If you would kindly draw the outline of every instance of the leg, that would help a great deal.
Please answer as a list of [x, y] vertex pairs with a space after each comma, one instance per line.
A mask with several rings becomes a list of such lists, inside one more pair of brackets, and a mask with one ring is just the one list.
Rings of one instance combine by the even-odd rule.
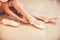
[[41, 24], [41, 21], [38, 20], [31, 15], [26, 11], [25, 12], [25, 8], [24, 10], [20, 5], [18, 5], [16, 1], [13, 1], [12, 3], [14, 7], [15, 7], [18, 12], [19, 12], [29, 20], [30, 24], [31, 24], [41, 29], [44, 29], [45, 28], [44, 25]]
[[6, 3], [2, 3], [2, 5], [6, 13], [13, 17], [17, 20], [25, 23], [27, 23], [29, 22], [25, 19], [27, 18], [21, 18], [19, 17], [9, 9], [9, 6], [7, 2]]
[[46, 23], [53, 24], [57, 24], [51, 20], [56, 20], [57, 18], [56, 17], [50, 18], [49, 18], [45, 16], [36, 16], [32, 15], [37, 19], [40, 20]]
[[49, 24], [49, 20], [50, 21], [54, 19], [57, 19], [55, 18], [49, 18], [42, 16], [40, 17], [29, 14], [24, 10], [26, 9], [23, 9], [20, 5], [19, 6], [15, 0], [13, 3], [13, 4], [16, 9], [17, 11], [18, 9], [18, 13], [19, 12], [23, 15], [28, 19], [34, 18], [33, 17], [33, 16], [38, 19], [46, 23], [48, 22]]

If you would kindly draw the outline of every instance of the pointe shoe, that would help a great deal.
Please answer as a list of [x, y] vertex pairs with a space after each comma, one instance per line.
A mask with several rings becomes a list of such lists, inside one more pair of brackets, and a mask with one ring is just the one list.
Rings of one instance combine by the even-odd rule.
[[20, 26], [20, 23], [17, 22], [12, 20], [6, 19], [2, 19], [2, 24], [12, 26], [17, 27], [15, 26]]
[[40, 29], [45, 29], [44, 23], [43, 22], [38, 20], [34, 18], [31, 18], [29, 21], [31, 22], [29, 23], [35, 26]]

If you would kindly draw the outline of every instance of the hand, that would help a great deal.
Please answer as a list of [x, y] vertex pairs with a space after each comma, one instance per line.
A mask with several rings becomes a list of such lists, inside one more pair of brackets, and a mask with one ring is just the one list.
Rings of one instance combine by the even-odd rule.
[[25, 23], [29, 23], [28, 19], [27, 19], [24, 17], [23, 16], [22, 22]]

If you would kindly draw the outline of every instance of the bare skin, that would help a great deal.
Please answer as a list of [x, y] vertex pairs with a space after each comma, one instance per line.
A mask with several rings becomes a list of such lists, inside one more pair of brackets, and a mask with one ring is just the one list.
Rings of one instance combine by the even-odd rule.
[[18, 9], [18, 13], [19, 12], [25, 17], [29, 20], [30, 19], [34, 17], [41, 20], [46, 23], [50, 23], [51, 21], [51, 24], [56, 23], [50, 20], [53, 20], [58, 19], [54, 17], [53, 18], [49, 18], [44, 16], [38, 17], [30, 14], [26, 11], [24, 10], [26, 9], [24, 9], [20, 6], [17, 4], [17, 0], [14, 1], [12, 3], [16, 9], [17, 11]]
[[[9, 9], [9, 5], [6, 1], [5, 3], [2, 3], [2, 6], [7, 14], [15, 18], [16, 18], [16, 20], [26, 23], [27, 23], [29, 22], [25, 19], [27, 18], [21, 18], [19, 17], [13, 12]], [[6, 12], [6, 10], [7, 10], [7, 11]]]
[[[29, 25], [27, 26], [24, 25], [24, 26], [21, 26], [17, 29], [16, 28], [11, 28], [11, 27], [1, 26], [2, 28], [0, 29], [1, 30], [2, 38], [1, 40], [18, 40], [19, 39], [19, 40], [23, 40], [24, 37], [24, 40], [29, 40], [30, 37], [32, 38], [32, 40], [35, 40], [35, 36], [34, 35], [36, 35], [36, 39], [38, 39], [41, 40], [40, 35], [41, 32], [39, 30], [35, 30], [31, 28], [30, 30], [30, 27], [33, 27], [31, 26], [29, 27]], [[43, 35], [45, 34], [45, 31], [44, 32], [42, 31], [42, 35], [41, 35], [42, 36], [42, 39], [46, 40], [44, 39], [46, 36]], [[45, 19], [48, 19], [44, 16], [44, 17], [39, 17], [39, 19], [42, 19], [45, 20]], [[53, 28], [54, 31], [57, 29], [54, 29], [55, 27], [54, 28], [50, 26], [51, 28]], [[53, 36], [50, 38], [55, 37]], [[48, 31], [49, 31], [49, 28], [48, 28]], [[27, 34], [29, 34], [28, 36]], [[48, 36], [50, 36], [49, 34]], [[28, 27], [29, 27], [29, 30]], [[52, 32], [52, 29], [51, 32]], [[21, 28], [21, 27], [23, 27]], [[26, 27], [26, 29], [25, 28]], [[13, 30], [11, 31], [11, 30]], [[4, 32], [2, 33], [2, 32]], [[23, 34], [25, 34], [23, 35]], [[31, 35], [33, 35], [31, 36]], [[20, 37], [22, 37], [20, 38]], [[56, 37], [54, 39], [55, 39]], [[45, 23], [45, 22], [44, 22]], [[24, 26], [25, 26], [25, 27]], [[48, 27], [49, 27], [49, 26]], [[2, 30], [1, 30], [2, 29]], [[55, 33], [55, 32], [54, 33]], [[51, 33], [50, 33], [51, 34]], [[55, 34], [54, 35], [55, 35]], [[12, 36], [11, 35], [12, 35]], [[27, 36], [26, 35], [27, 35]], [[25, 38], [26, 37], [26, 38]], [[22, 38], [22, 39], [21, 38]], [[27, 39], [28, 38], [28, 39]]]
[[[51, 19], [51, 20], [55, 18], [49, 18], [47, 19], [46, 17], [41, 17], [40, 18], [35, 16], [35, 17], [28, 13], [25, 9], [22, 8], [22, 7], [17, 4], [17, 0], [13, 0], [13, 1], [11, 1], [11, 3], [8, 2], [2, 2], [2, 5], [1, 5], [3, 7], [4, 10], [9, 15], [15, 18], [17, 21], [23, 22], [23, 23], [29, 23], [35, 26], [40, 27], [42, 24], [41, 24], [41, 21], [38, 20], [37, 19], [39, 19], [42, 20], [43, 22], [45, 22], [45, 23], [49, 23]], [[16, 10], [23, 15], [23, 18], [21, 18], [18, 16], [12, 11], [9, 9], [9, 4], [12, 4]], [[44, 28], [43, 26], [42, 28]], [[36, 18], [38, 18], [36, 19]], [[52, 22], [51, 22], [52, 23]]]
[[[25, 23], [28, 23], [28, 21], [26, 20], [26, 18], [29, 19], [32, 17], [31, 15], [29, 16], [29, 14], [24, 9], [22, 9], [22, 7], [19, 6], [19, 7], [17, 3], [16, 0], [14, 0], [11, 2], [13, 6], [14, 6], [18, 12], [20, 12], [25, 17], [21, 18], [14, 14], [14, 12], [13, 12], [9, 9], [9, 3], [7, 2], [2, 3], [2, 5], [6, 13], [9, 14], [11, 16], [15, 17], [18, 21], [21, 21]], [[36, 17], [35, 15], [34, 17], [43, 20], [45, 23], [46, 21], [49, 22], [50, 20], [49, 19], [52, 19], [53, 20], [54, 18], [46, 18], [46, 17]], [[44, 20], [47, 19], [47, 20]], [[5, 7], [5, 6], [7, 6]], [[8, 10], [6, 11], [6, 10]], [[6, 0], [7, 1], [7, 0]], [[27, 16], [28, 15], [28, 16]], [[29, 16], [29, 17], [28, 16]], [[19, 20], [18, 19], [19, 19]]]

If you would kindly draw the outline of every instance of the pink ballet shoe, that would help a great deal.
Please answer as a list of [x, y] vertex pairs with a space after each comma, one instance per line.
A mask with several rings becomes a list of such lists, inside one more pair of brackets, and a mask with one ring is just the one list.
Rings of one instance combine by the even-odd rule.
[[12, 20], [6, 19], [2, 19], [2, 24], [6, 25], [15, 26], [13, 27], [20, 26], [20, 23], [17, 22]]
[[31, 18], [29, 21], [31, 22], [29, 23], [40, 29], [45, 29], [44, 23], [43, 22], [38, 20], [34, 18]]

